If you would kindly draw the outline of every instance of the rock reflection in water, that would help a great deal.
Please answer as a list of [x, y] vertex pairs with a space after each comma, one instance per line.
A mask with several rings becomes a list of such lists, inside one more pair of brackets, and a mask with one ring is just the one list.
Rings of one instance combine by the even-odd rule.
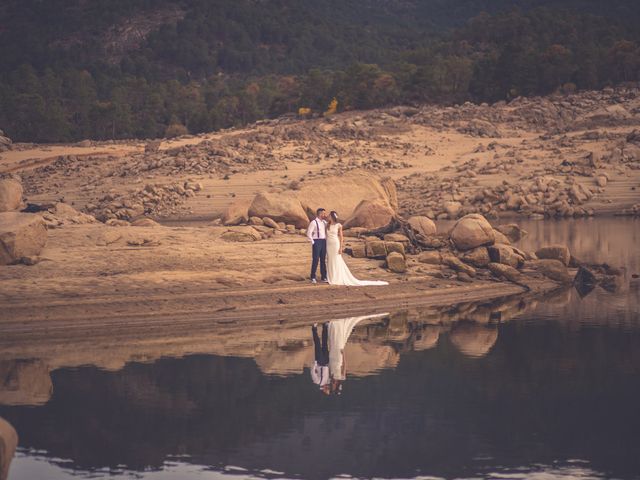
[[[518, 469], [536, 464], [555, 465], [562, 471], [562, 459], [588, 458], [590, 471], [606, 477], [632, 478], [640, 468], [636, 452], [640, 418], [636, 409], [640, 396], [640, 329], [611, 329], [594, 324], [577, 329], [571, 316], [555, 317], [553, 322], [540, 321], [539, 312], [575, 308], [576, 293], [570, 289], [545, 298], [511, 298], [498, 302], [426, 309], [412, 309], [357, 320], [344, 348], [347, 374], [341, 397], [321, 396], [306, 371], [315, 361], [310, 326], [303, 322], [271, 332], [258, 327], [224, 331], [212, 345], [195, 340], [190, 352], [184, 343], [173, 351], [176, 358], [154, 358], [155, 347], [120, 346], [119, 358], [139, 358], [115, 372], [90, 367], [64, 368], [68, 353], [41, 345], [42, 358], [30, 364], [4, 362], [3, 372], [31, 372], [31, 381], [14, 385], [53, 385], [52, 397], [43, 406], [39, 388], [11, 394], [22, 401], [0, 407], [0, 414], [13, 423], [21, 434], [21, 447], [46, 452], [52, 462], [69, 459], [63, 466], [85, 471], [125, 468], [140, 473], [163, 468], [167, 460], [178, 456], [187, 462], [223, 471], [226, 465], [236, 465], [255, 475], [267, 468], [291, 476], [324, 479], [344, 473], [358, 477], [475, 476]], [[38, 407], [18, 407], [32, 392]], [[317, 462], [319, 450], [331, 462]]]

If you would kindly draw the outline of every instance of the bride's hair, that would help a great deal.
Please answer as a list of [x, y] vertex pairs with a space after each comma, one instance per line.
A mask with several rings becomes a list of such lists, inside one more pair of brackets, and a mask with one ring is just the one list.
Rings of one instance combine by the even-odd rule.
[[338, 222], [338, 215], [336, 211], [331, 211], [330, 213], [330, 217], [329, 226], [331, 226], [333, 224]]

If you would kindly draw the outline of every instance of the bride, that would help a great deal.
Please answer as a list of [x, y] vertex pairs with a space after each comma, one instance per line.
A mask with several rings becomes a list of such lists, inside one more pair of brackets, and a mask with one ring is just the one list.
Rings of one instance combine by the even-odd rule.
[[353, 276], [345, 262], [342, 255], [344, 240], [342, 226], [338, 221], [338, 217], [337, 212], [331, 210], [327, 226], [327, 263], [328, 283], [334, 285], [359, 286], [375, 286], [388, 285], [388, 282], [382, 281], [363, 281], [359, 280]]

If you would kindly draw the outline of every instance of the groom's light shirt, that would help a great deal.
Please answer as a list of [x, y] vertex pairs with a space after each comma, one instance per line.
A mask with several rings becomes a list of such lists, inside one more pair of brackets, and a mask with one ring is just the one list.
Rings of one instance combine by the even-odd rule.
[[311, 221], [308, 227], [307, 232], [307, 237], [313, 245], [316, 239], [326, 239], [326, 221], [317, 217]]
[[329, 384], [330, 378], [330, 372], [328, 366], [319, 365], [316, 361], [314, 364], [310, 371], [313, 382], [320, 387]]

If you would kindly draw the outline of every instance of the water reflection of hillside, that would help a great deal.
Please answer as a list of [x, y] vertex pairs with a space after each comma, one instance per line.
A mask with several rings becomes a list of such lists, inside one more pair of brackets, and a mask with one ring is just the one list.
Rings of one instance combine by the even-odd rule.
[[[191, 355], [181, 359], [164, 358], [148, 363], [131, 362], [115, 372], [89, 367], [55, 369], [51, 374], [53, 390], [50, 400], [40, 407], [0, 406], [0, 413], [20, 431], [22, 446], [48, 452], [51, 458], [71, 459], [73, 467], [85, 470], [122, 466], [132, 470], [159, 468], [167, 458], [183, 454], [186, 461], [218, 468], [233, 464], [254, 472], [266, 468], [308, 478], [327, 478], [345, 473], [360, 477], [411, 477], [421, 472], [448, 477], [470, 476], [483, 470], [482, 458], [491, 458], [506, 468], [537, 463], [553, 464], [560, 458], [589, 458], [592, 468], [620, 478], [630, 478], [640, 469], [636, 433], [640, 427], [637, 404], [640, 399], [640, 330], [593, 326], [578, 329], [569, 321], [536, 321], [537, 300], [512, 300], [496, 305], [465, 305], [448, 310], [403, 312], [357, 325], [348, 343], [352, 354], [365, 359], [347, 379], [342, 397], [320, 396], [304, 369], [308, 348], [309, 327], [290, 328], [241, 357], [226, 354]], [[332, 461], [317, 463], [318, 451]], [[563, 302], [569, 297], [559, 296], [554, 301]], [[519, 316], [525, 321], [508, 321]]]
[[[127, 343], [127, 339], [89, 339], [68, 345], [60, 344], [14, 345], [0, 353], [0, 405], [41, 405], [48, 401], [53, 391], [50, 373], [56, 369], [91, 365], [107, 371], [118, 371], [130, 362], [149, 363], [163, 357], [179, 357], [192, 354], [203, 354], [252, 358], [262, 373], [282, 376], [299, 374], [313, 362], [313, 348], [308, 325], [300, 325], [266, 329], [261, 326], [247, 326], [241, 329], [233, 328], [203, 335], [197, 334], [190, 338], [154, 339], [152, 344]], [[454, 306], [410, 311], [406, 310], [383, 316], [375, 316], [358, 323], [346, 346], [345, 353], [349, 359], [349, 375], [356, 377], [371, 375], [383, 370], [396, 367], [403, 352], [421, 351], [436, 347], [441, 336], [446, 335], [451, 343], [464, 355], [471, 357], [481, 357], [489, 351], [498, 338], [497, 324], [511, 319], [536, 306], [539, 301], [534, 298], [513, 298], [489, 303], [471, 303]]]

